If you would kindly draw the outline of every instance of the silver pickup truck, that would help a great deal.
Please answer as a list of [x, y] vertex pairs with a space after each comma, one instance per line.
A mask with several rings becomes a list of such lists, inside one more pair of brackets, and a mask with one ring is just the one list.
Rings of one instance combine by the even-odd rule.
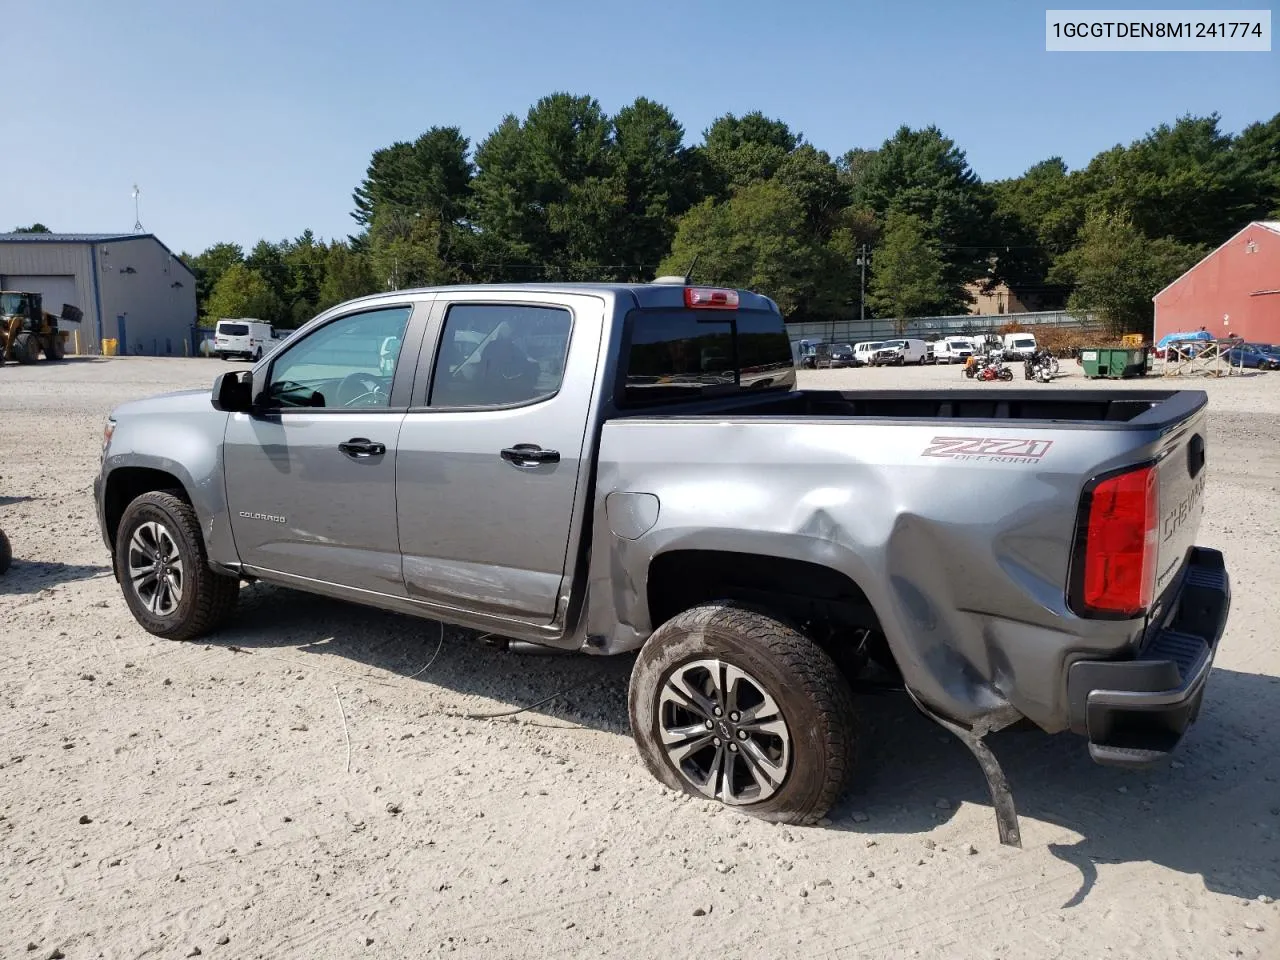
[[650, 284], [481, 286], [399, 291], [342, 304], [317, 317], [251, 370], [223, 373], [212, 387], [127, 403], [109, 415], [95, 492], [98, 516], [127, 605], [145, 630], [180, 641], [213, 632], [233, 609], [241, 582], [255, 579], [485, 631], [514, 640], [594, 654], [638, 652], [629, 687], [630, 720], [643, 762], [663, 783], [777, 821], [813, 823], [835, 802], [862, 739], [854, 694], [870, 685], [895, 687], [972, 749], [986, 773], [1004, 842], [1019, 843], [1012, 794], [983, 736], [1024, 719], [1049, 732], [1075, 731], [1098, 762], [1139, 767], [1167, 756], [1197, 715], [1230, 603], [1222, 554], [1195, 544], [1207, 471], [1206, 394], [1186, 390], [850, 392], [797, 389], [790, 343], [778, 307], [765, 296], [666, 279]]

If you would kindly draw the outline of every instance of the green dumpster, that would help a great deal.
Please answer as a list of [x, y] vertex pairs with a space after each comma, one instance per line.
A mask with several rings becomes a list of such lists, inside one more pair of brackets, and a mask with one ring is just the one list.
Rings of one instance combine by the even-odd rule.
[[1089, 379], [1099, 378], [1120, 379], [1135, 376], [1145, 376], [1150, 368], [1148, 347], [1131, 348], [1097, 347], [1082, 350], [1080, 356], [1084, 374]]

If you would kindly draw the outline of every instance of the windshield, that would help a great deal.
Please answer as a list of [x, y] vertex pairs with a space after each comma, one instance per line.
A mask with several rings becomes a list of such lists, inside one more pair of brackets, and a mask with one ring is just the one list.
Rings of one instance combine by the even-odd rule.
[[227, 336], [244, 336], [249, 333], [249, 329], [246, 324], [238, 323], [222, 323], [220, 322], [217, 327], [217, 332], [222, 335]]
[[10, 292], [0, 294], [0, 315], [11, 316], [21, 314], [25, 314], [25, 305], [26, 297], [23, 293]]

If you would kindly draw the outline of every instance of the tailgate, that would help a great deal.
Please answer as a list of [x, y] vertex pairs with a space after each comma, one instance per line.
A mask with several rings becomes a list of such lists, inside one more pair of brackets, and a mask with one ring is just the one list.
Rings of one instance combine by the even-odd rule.
[[1207, 466], [1207, 419], [1205, 409], [1201, 409], [1167, 436], [1158, 453], [1159, 522], [1155, 596], [1159, 597], [1177, 576], [1195, 542], [1202, 515]]

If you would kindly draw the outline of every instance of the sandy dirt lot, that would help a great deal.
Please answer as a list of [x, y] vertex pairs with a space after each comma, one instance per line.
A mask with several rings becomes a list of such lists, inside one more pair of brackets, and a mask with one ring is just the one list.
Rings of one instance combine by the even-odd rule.
[[[716, 957], [1179, 958], [1280, 957], [1280, 687], [1280, 373], [1188, 383], [1211, 394], [1210, 480], [1200, 541], [1227, 552], [1235, 603], [1201, 718], [1171, 766], [1139, 774], [1093, 766], [1079, 738], [1009, 730], [994, 737], [1021, 811], [1024, 850], [1000, 848], [982, 776], [963, 747], [896, 698], [869, 703], [868, 758], [826, 827], [781, 828], [666, 792], [642, 770], [628, 733], [624, 700], [629, 658], [535, 657], [495, 652], [456, 630], [259, 585], [245, 588], [235, 620], [209, 644], [160, 642], [135, 625], [109, 572], [90, 497], [105, 414], [125, 399], [208, 382], [227, 366], [210, 361], [125, 358], [0, 368], [0, 519], [18, 558], [0, 586], [0, 958], [289, 957]], [[806, 372], [811, 385], [960, 387], [959, 367]], [[587, 685], [516, 719], [468, 720], [462, 713], [513, 709], [582, 682]], [[1061, 388], [1088, 386], [1067, 363]]]

